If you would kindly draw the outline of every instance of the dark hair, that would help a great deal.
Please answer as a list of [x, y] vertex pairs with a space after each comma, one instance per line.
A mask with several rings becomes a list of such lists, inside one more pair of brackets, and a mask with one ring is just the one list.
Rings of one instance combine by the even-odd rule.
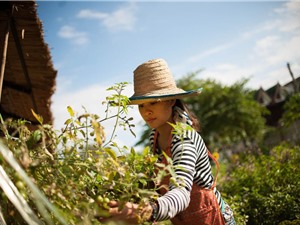
[[192, 127], [198, 132], [200, 132], [200, 123], [196, 116], [195, 115], [182, 100], [178, 99], [176, 99], [175, 106], [179, 107], [180, 108], [185, 111], [188, 115], [192, 122]]

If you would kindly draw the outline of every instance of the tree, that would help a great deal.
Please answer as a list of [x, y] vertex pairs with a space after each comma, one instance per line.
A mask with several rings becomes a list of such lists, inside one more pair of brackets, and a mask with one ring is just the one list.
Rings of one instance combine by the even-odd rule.
[[298, 93], [293, 95], [292, 95], [284, 105], [284, 111], [282, 119], [282, 123], [283, 122], [285, 126], [289, 126], [295, 122], [296, 121], [300, 119], [300, 93]]
[[220, 83], [210, 79], [205, 80], [196, 78], [197, 72], [189, 74], [178, 81], [178, 86], [186, 90], [190, 90], [202, 87], [203, 91], [199, 96], [187, 99], [184, 101], [189, 105], [200, 121], [202, 128], [201, 134], [205, 141], [212, 147], [218, 147], [235, 144], [241, 142], [248, 146], [251, 143], [257, 143], [263, 136], [265, 129], [265, 120], [262, 114], [267, 113], [267, 110], [255, 101], [251, 90], [246, 88], [245, 86], [249, 80], [244, 79], [230, 86], [223, 85]]

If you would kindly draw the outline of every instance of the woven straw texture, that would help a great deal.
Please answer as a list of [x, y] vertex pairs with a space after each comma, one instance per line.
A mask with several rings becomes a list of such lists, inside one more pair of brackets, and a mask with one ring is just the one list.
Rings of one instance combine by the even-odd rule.
[[44, 40], [43, 27], [37, 13], [37, 4], [33, 1], [7, 1], [0, 4], [0, 26], [1, 38], [0, 36], [1, 45], [0, 49], [1, 55], [4, 51], [3, 48], [5, 41], [5, 35], [8, 31], [8, 25], [10, 26], [5, 67], [3, 79], [3, 86], [2, 91], [0, 113], [4, 118], [23, 118], [30, 121], [33, 124], [38, 124], [35, 118], [31, 113], [31, 109], [43, 117], [45, 123], [53, 123], [51, 108], [51, 97], [55, 90], [57, 72], [53, 67], [50, 51]]
[[146, 102], [167, 100], [174, 99], [184, 98], [185, 97], [198, 95], [201, 91], [201, 89], [196, 90], [192, 91], [185, 91], [177, 87], [176, 83], [170, 70], [165, 59], [156, 59], [150, 60], [138, 66], [134, 71], [134, 93], [132, 97], [130, 97], [130, 104], [140, 104]]
[[153, 59], [155, 60], [150, 60], [142, 65], [138, 66], [134, 72], [134, 92], [135, 92], [133, 96], [151, 96], [171, 94], [176, 94], [186, 92], [181, 89], [177, 88], [175, 81], [169, 68], [165, 60], [161, 59]]

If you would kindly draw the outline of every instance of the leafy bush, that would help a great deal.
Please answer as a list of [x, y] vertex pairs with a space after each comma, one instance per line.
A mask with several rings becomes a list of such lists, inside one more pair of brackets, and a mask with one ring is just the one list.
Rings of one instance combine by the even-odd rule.
[[296, 121], [300, 119], [300, 93], [295, 93], [297, 94], [292, 95], [284, 105], [284, 112], [281, 120], [285, 126], [289, 126], [295, 122]]
[[[134, 133], [131, 129], [134, 125], [129, 122], [133, 119], [126, 117], [128, 98], [120, 94], [127, 83], [121, 83], [108, 89], [117, 93], [107, 98], [106, 117], [101, 120], [98, 115], [86, 113], [78, 116], [71, 107], [67, 107], [70, 117], [65, 123], [66, 127], [61, 132], [57, 131], [49, 124], [43, 124], [43, 118], [33, 112], [40, 125], [34, 130], [29, 130], [27, 120], [2, 120], [1, 129], [4, 136], [4, 142], [28, 176], [38, 188], [48, 201], [44, 201], [42, 197], [38, 198], [39, 192], [34, 192], [30, 181], [26, 180], [27, 176], [21, 173], [23, 169], [16, 169], [7, 162], [6, 154], [0, 154], [0, 167], [4, 169], [35, 214], [34, 218], [41, 223], [52, 224], [100, 224], [97, 218], [107, 215], [107, 204], [109, 200], [117, 200], [123, 203], [130, 201], [140, 204], [144, 204], [153, 199], [157, 198], [157, 189], [156, 185], [162, 177], [172, 172], [171, 167], [164, 167], [156, 162], [158, 157], [151, 153], [147, 147], [141, 152], [136, 152], [133, 148], [121, 147], [113, 141], [114, 133], [107, 142], [101, 122], [111, 119], [115, 119], [114, 132], [117, 127], [122, 126]], [[23, 224], [24, 220], [18, 213], [14, 205], [10, 201], [13, 194], [0, 190], [0, 218], [2, 210], [6, 221], [10, 224]], [[115, 115], [110, 115], [112, 105], [116, 111]], [[41, 210], [43, 204], [53, 207], [45, 207], [49, 211]], [[155, 168], [160, 167], [159, 175], [155, 175]], [[43, 203], [38, 200], [42, 199]]]
[[233, 209], [239, 214], [245, 215], [249, 218], [247, 224], [256, 225], [274, 225], [284, 221], [292, 221], [300, 218], [300, 170], [299, 166], [300, 154], [300, 146], [294, 146], [282, 145], [276, 147], [271, 150], [269, 155], [257, 155], [245, 153], [235, 157], [236, 164], [227, 181], [222, 184], [222, 192], [227, 194], [230, 199], [230, 202], [234, 202]]

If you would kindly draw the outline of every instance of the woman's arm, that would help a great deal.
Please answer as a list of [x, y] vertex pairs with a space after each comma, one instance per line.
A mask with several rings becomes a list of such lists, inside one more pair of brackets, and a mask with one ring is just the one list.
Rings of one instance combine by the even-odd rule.
[[198, 154], [196, 151], [196, 146], [190, 138], [187, 137], [182, 140], [175, 138], [172, 143], [171, 153], [172, 153], [173, 164], [175, 168], [176, 180], [178, 184], [183, 184], [179, 186], [169, 184], [170, 190], [164, 195], [158, 198], [157, 203], [158, 201], [159, 208], [157, 217], [157, 221], [166, 220], [172, 218], [182, 211], [186, 209], [190, 202], [190, 194], [192, 187], [193, 183], [193, 179], [195, 172], [195, 167], [196, 161]]

